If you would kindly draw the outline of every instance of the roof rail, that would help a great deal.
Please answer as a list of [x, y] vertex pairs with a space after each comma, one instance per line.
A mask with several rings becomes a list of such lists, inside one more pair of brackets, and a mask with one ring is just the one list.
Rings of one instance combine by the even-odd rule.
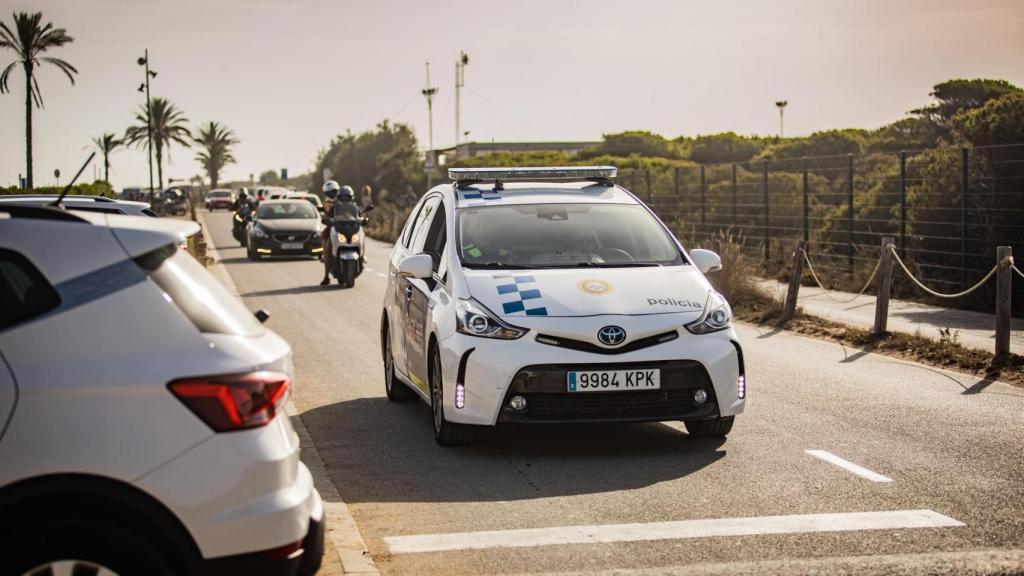
[[23, 218], [88, 223], [88, 221], [65, 210], [50, 206], [25, 206], [0, 203], [0, 213], [8, 214], [12, 217], [17, 218]]

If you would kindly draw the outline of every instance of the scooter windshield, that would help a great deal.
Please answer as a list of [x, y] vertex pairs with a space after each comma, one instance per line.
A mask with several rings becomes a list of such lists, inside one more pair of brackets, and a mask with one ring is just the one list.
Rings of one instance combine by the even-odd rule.
[[355, 202], [340, 202], [335, 204], [334, 209], [334, 220], [337, 222], [354, 222], [358, 220], [359, 214], [358, 207]]

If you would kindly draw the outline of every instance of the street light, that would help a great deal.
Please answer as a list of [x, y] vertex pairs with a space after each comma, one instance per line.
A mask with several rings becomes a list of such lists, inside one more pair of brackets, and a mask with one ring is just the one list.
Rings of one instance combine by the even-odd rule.
[[[426, 97], [428, 108], [428, 141], [429, 147], [428, 154], [433, 154], [434, 147], [433, 140], [432, 105], [432, 100], [434, 96], [438, 92], [438, 88], [430, 86], [430, 75], [429, 60], [426, 63], [426, 87], [420, 92]], [[428, 189], [432, 182], [432, 174], [428, 171]]]
[[456, 61], [455, 80], [455, 145], [458, 147], [461, 130], [460, 131], [461, 99], [461, 90], [464, 86], [464, 70], [469, 61], [468, 55], [464, 52], [460, 51], [460, 58]]
[[149, 175], [149, 199], [151, 203], [154, 198], [153, 173], [153, 159], [151, 106], [150, 95], [150, 78], [156, 78], [157, 72], [149, 70], [148, 55], [148, 49], [145, 49], [144, 56], [137, 59], [137, 64], [144, 67], [145, 73], [145, 82], [139, 86], [139, 92], [145, 92], [146, 98], [147, 143]]
[[788, 105], [788, 101], [784, 100], [780, 100], [775, 103], [779, 110], [780, 118], [779, 138], [781, 139], [784, 135], [783, 126], [783, 116], [785, 107]]

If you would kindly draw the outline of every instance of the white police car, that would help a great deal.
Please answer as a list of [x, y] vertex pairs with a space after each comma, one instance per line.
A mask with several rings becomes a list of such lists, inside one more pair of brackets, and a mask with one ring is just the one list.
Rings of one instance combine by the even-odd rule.
[[451, 183], [431, 188], [413, 210], [391, 255], [381, 328], [387, 396], [392, 400], [422, 398], [432, 406], [435, 437], [443, 445], [467, 443], [480, 425], [682, 420], [692, 436], [725, 436], [745, 404], [745, 381], [742, 350], [731, 324], [731, 310], [722, 296], [715, 292], [703, 274], [722, 268], [719, 256], [706, 250], [686, 251], [659, 219], [636, 197], [613, 182], [614, 167], [450, 169]]

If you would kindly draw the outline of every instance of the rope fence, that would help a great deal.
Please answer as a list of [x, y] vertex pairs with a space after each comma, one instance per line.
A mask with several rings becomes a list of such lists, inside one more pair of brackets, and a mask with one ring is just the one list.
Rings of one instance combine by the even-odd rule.
[[838, 299], [832, 295], [832, 291], [825, 287], [820, 280], [806, 251], [802, 247], [801, 249], [804, 259], [814, 280], [823, 291], [824, 295], [830, 299], [838, 303], [844, 304], [852, 302], [862, 295], [872, 283], [877, 273], [880, 266], [880, 261], [877, 262], [868, 279], [862, 288], [852, 297], [848, 299]]
[[996, 278], [995, 323], [995, 345], [994, 360], [1008, 357], [1010, 350], [1011, 308], [1014, 273], [1024, 279], [1024, 272], [1015, 265], [1012, 254], [1012, 248], [1008, 246], [997, 246], [997, 263], [977, 282], [965, 290], [953, 293], [945, 293], [934, 290], [918, 279], [903, 260], [891, 236], [884, 236], [882, 240], [881, 251], [874, 267], [863, 287], [849, 298], [837, 298], [821, 281], [802, 240], [798, 240], [793, 255], [789, 286], [780, 321], [783, 324], [793, 317], [799, 293], [803, 269], [805, 265], [814, 281], [828, 298], [840, 304], [848, 304], [862, 296], [873, 283], [877, 284], [874, 325], [871, 333], [877, 336], [887, 334], [887, 324], [890, 292], [892, 287], [894, 261], [914, 285], [931, 296], [947, 300], [966, 297], [980, 289], [990, 280]]
[[948, 294], [938, 292], [929, 288], [917, 279], [902, 260], [893, 245], [889, 245], [889, 250], [892, 256], [913, 283], [929, 294], [938, 298], [953, 299], [966, 296], [974, 292], [983, 286], [998, 270], [1001, 264], [996, 264], [981, 280], [971, 287], [960, 292]]

